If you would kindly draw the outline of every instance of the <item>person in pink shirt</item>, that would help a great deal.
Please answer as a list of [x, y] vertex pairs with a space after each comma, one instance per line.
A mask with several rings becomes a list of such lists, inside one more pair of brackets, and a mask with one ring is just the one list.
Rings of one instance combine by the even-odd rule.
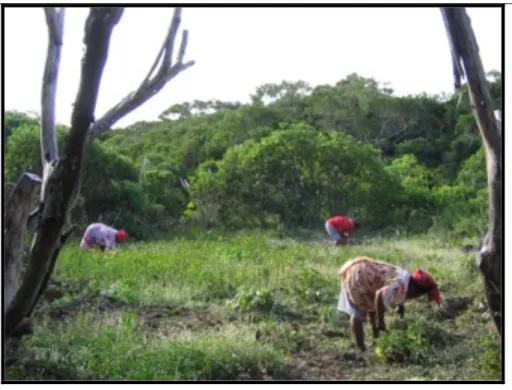
[[97, 247], [102, 251], [109, 250], [116, 250], [116, 242], [123, 242], [128, 238], [127, 233], [122, 229], [116, 229], [101, 223], [93, 223], [87, 227], [83, 235], [80, 247], [83, 249], [89, 249]]
[[361, 228], [361, 223], [358, 221], [349, 217], [338, 215], [332, 217], [325, 222], [325, 228], [330, 237], [334, 240], [334, 246], [342, 245], [346, 245], [348, 241], [348, 238], [352, 235], [354, 231]]

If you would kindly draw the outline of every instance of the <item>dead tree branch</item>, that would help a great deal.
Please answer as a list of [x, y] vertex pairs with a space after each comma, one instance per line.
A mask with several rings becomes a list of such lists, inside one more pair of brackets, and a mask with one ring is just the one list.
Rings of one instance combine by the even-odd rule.
[[[171, 80], [179, 74], [194, 65], [196, 61], [183, 62], [188, 42], [188, 30], [183, 30], [181, 41], [176, 63], [172, 65], [172, 57], [177, 34], [181, 23], [181, 8], [175, 8], [173, 17], [167, 34], [163, 44], [150, 70], [145, 78], [136, 90], [130, 93], [117, 104], [109, 110], [99, 119], [93, 124], [89, 132], [88, 140], [91, 141], [102, 133], [108, 130], [118, 121], [123, 117], [140, 106], [156, 94]], [[154, 72], [160, 62], [160, 67]]]
[[502, 238], [503, 209], [502, 204], [502, 139], [500, 129], [501, 125], [498, 121], [492, 108], [490, 95], [485, 74], [481, 60], [478, 45], [465, 8], [443, 7], [441, 11], [450, 43], [454, 67], [458, 69], [454, 73], [456, 86], [460, 85], [461, 77], [465, 75], [468, 85], [471, 105], [485, 148], [489, 194], [489, 225], [487, 233], [483, 240], [483, 244], [477, 256], [477, 262], [483, 276], [487, 300], [496, 327], [501, 337], [502, 331]]
[[55, 104], [59, 65], [60, 65], [61, 53], [63, 42], [63, 36], [65, 9], [63, 8], [57, 9], [45, 7], [44, 9], [48, 30], [48, 47], [43, 79], [41, 102], [42, 106], [41, 121], [41, 155], [43, 168], [48, 163], [58, 158], [57, 140], [55, 130]]
[[[70, 208], [78, 187], [86, 137], [93, 118], [100, 82], [107, 57], [112, 30], [122, 16], [123, 9], [111, 7], [92, 7], [86, 21], [84, 41], [86, 48], [82, 63], [80, 84], [72, 116], [71, 128], [65, 144], [63, 158], [51, 162], [52, 168], [45, 177], [43, 184], [40, 220], [32, 244], [29, 262], [23, 281], [5, 315], [6, 336], [9, 336], [22, 320], [29, 315], [36, 302], [52, 269], [55, 260], [66, 234], [61, 233], [69, 214]], [[51, 35], [53, 30], [49, 26]]]

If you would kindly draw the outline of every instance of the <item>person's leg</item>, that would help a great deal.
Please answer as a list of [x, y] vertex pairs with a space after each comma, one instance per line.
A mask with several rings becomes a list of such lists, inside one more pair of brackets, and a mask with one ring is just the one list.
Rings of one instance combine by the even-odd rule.
[[402, 305], [398, 305], [398, 309], [397, 311], [401, 319], [405, 318], [404, 317], [405, 312], [405, 308], [403, 304]]
[[365, 351], [366, 347], [364, 343], [364, 335], [363, 324], [366, 318], [365, 313], [356, 308], [354, 304], [350, 300], [346, 291], [342, 283], [337, 309], [340, 311], [347, 313], [350, 317], [350, 325], [354, 340], [357, 346], [360, 350]]
[[334, 246], [338, 246], [341, 241], [341, 237], [340, 235], [328, 221], [325, 224], [325, 228], [330, 237], [334, 240]]
[[357, 314], [353, 314], [350, 319], [350, 324], [352, 332], [356, 345], [362, 352], [366, 351], [366, 346], [364, 343], [364, 336], [363, 323], [364, 319], [361, 319]]

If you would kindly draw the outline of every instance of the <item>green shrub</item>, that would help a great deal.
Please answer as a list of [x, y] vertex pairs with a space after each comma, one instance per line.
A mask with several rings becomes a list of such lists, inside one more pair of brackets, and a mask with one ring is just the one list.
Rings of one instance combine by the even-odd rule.
[[307, 267], [301, 267], [294, 276], [294, 282], [291, 288], [293, 296], [298, 298], [301, 303], [333, 303], [333, 289], [337, 282], [336, 278], [330, 278], [311, 268]]
[[440, 328], [424, 317], [419, 316], [413, 321], [409, 323], [402, 329], [393, 329], [386, 333], [377, 339], [375, 352], [378, 357], [383, 359], [388, 363], [395, 363], [419, 365], [431, 364], [436, 362], [435, 354], [432, 353], [433, 349], [446, 346], [447, 340], [443, 337], [444, 333]]
[[477, 366], [482, 377], [482, 379], [496, 379], [503, 376], [502, 367], [502, 347], [498, 337], [494, 334], [489, 333], [484, 335], [474, 343], [474, 349], [478, 352], [475, 354], [477, 357]]
[[268, 289], [255, 290], [253, 289], [242, 289], [244, 288], [238, 290], [234, 298], [226, 303], [226, 307], [232, 310], [241, 311], [250, 311], [255, 310], [265, 312], [270, 312], [275, 309], [279, 305], [274, 293]]

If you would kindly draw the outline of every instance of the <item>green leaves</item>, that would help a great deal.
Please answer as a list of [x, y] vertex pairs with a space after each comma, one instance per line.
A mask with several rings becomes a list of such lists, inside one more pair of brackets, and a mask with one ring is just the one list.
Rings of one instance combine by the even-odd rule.
[[[394, 96], [387, 84], [353, 73], [333, 85], [320, 85], [313, 88], [303, 81], [267, 83], [256, 88], [249, 104], [213, 100], [182, 102], [171, 107], [162, 114], [161, 121], [136, 123], [125, 129], [106, 134], [87, 147], [82, 192], [84, 203], [74, 216], [84, 224], [101, 216], [110, 224], [120, 212], [131, 216], [125, 218], [163, 230], [174, 228], [182, 216], [199, 221], [205, 226], [222, 225], [226, 227], [284, 225], [321, 226], [321, 220], [334, 212], [357, 216], [375, 228], [421, 221], [422, 229], [431, 225], [435, 215], [437, 224], [467, 232], [478, 218], [484, 218], [487, 203], [485, 161], [479, 133], [465, 94], [448, 96]], [[15, 181], [23, 170], [41, 173], [38, 120], [22, 113], [6, 112], [4, 138], [6, 142], [4, 173], [7, 181]], [[501, 105], [501, 74], [492, 71], [488, 76], [494, 108]], [[132, 182], [132, 190], [125, 189], [122, 212], [111, 203], [119, 182]], [[182, 188], [180, 177], [190, 181], [192, 195]], [[58, 126], [58, 141], [61, 145], [68, 129]], [[135, 202], [135, 185], [139, 185], [140, 195]]]
[[[221, 215], [225, 222], [231, 224], [242, 223], [246, 226], [252, 221], [257, 224], [262, 224], [271, 215], [276, 214], [284, 225], [301, 224], [322, 219], [338, 207], [349, 213], [351, 209], [362, 208], [367, 210], [366, 214], [370, 214], [371, 205], [367, 203], [373, 189], [387, 179], [378, 151], [367, 145], [356, 144], [352, 137], [343, 134], [319, 132], [305, 123], [282, 125], [280, 129], [257, 142], [250, 140], [228, 150], [224, 158], [216, 164], [216, 174], [206, 174], [204, 167], [200, 167], [191, 182], [191, 188], [204, 194], [209, 190], [223, 191], [220, 199]], [[341, 206], [335, 205], [345, 196]]]

